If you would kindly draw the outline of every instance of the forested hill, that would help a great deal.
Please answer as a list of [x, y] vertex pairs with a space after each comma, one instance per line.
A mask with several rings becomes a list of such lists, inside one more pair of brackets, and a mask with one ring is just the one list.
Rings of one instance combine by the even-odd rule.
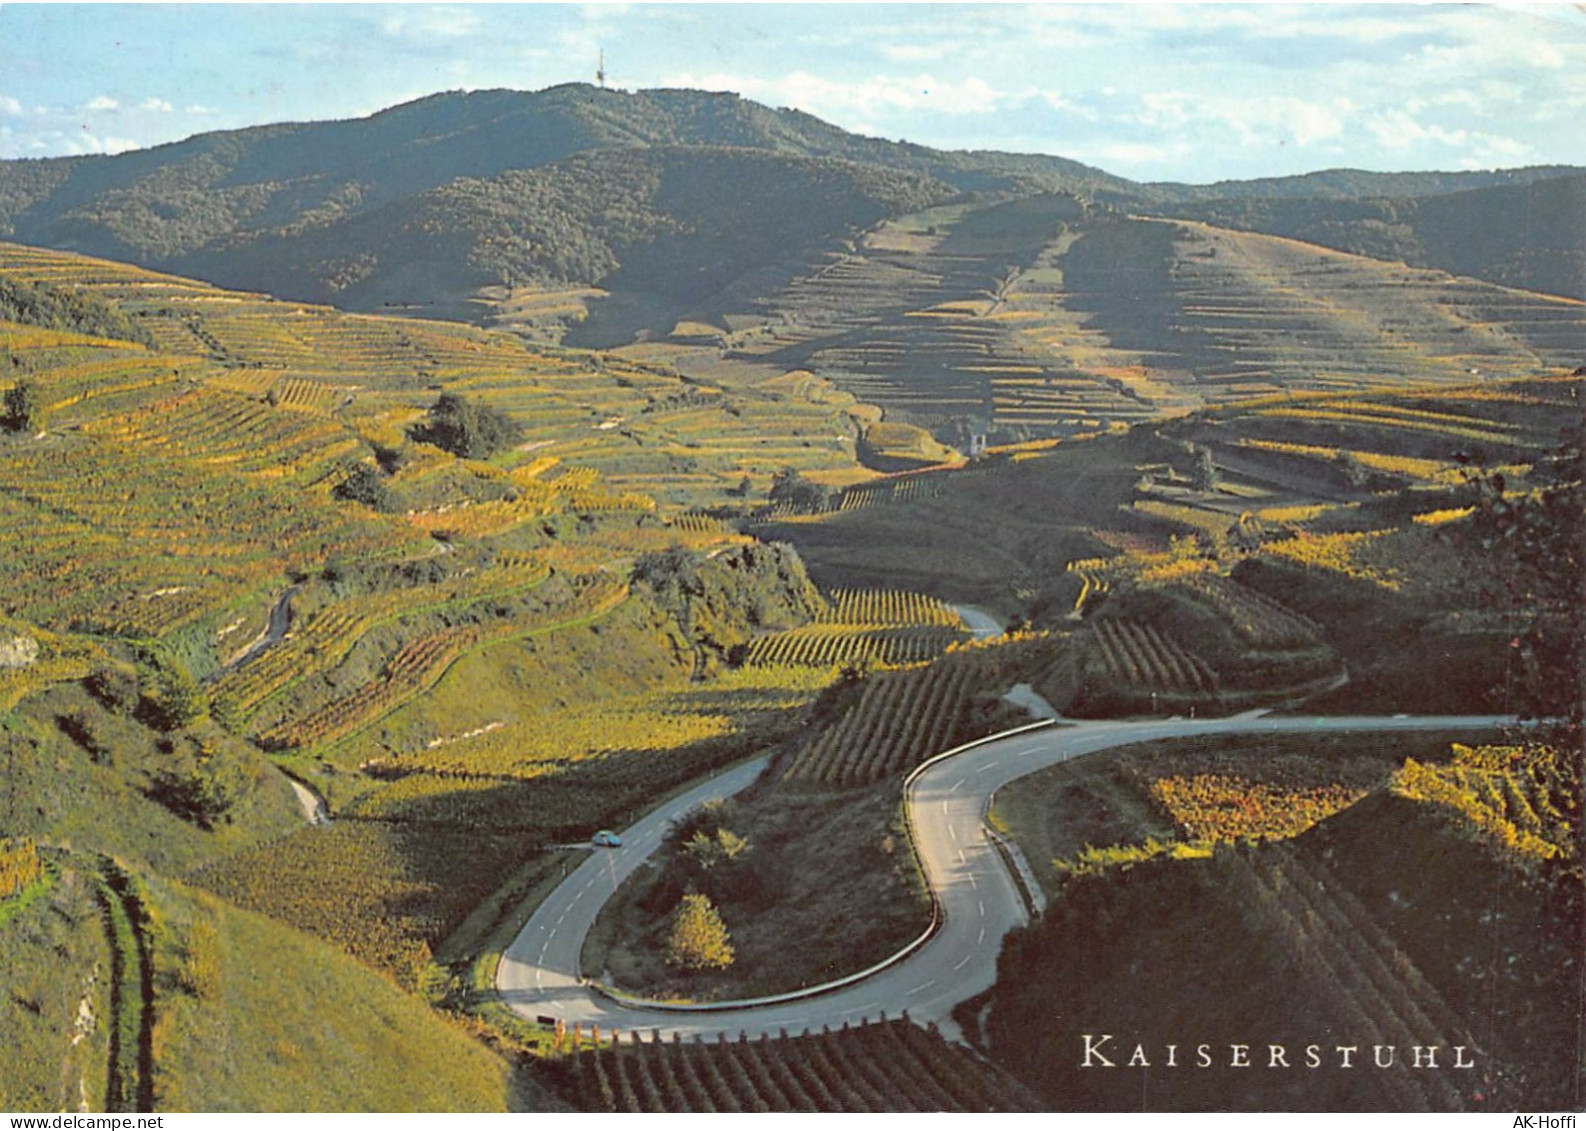
[[[1479, 173], [1370, 173], [1348, 170], [1206, 186], [1142, 185], [1062, 157], [949, 151], [852, 134], [803, 112], [767, 107], [732, 94], [683, 90], [619, 91], [571, 83], [537, 91], [443, 92], [354, 120], [279, 124], [199, 135], [185, 141], [120, 155], [0, 161], [0, 238], [122, 260], [284, 297], [365, 309], [418, 305], [443, 314], [463, 311], [476, 288], [491, 285], [599, 286], [645, 294], [644, 302], [669, 311], [743, 274], [822, 255], [876, 221], [968, 193], [985, 200], [1056, 192], [1138, 213], [1170, 212], [1562, 294], [1579, 294], [1581, 247], [1586, 247], [1579, 171], [1558, 167]], [[1535, 208], [1529, 227], [1511, 222]]]
[[[360, 254], [376, 257], [412, 232], [401, 225], [440, 208], [458, 220], [457, 199], [494, 199], [476, 219], [479, 232], [489, 231], [501, 204], [520, 191], [524, 171], [549, 167], [580, 153], [620, 153], [632, 159], [570, 165], [548, 179], [575, 202], [623, 196], [627, 187], [578, 182], [592, 176], [628, 177], [651, 149], [706, 148], [726, 153], [756, 152], [749, 178], [766, 173], [766, 160], [840, 160], [937, 186], [926, 192], [1070, 190], [1126, 193], [1131, 182], [1059, 157], [944, 152], [851, 134], [803, 112], [772, 109], [732, 95], [670, 89], [631, 93], [571, 84], [530, 93], [505, 90], [438, 94], [357, 120], [271, 125], [202, 135], [177, 143], [119, 155], [0, 162], [0, 237], [223, 278], [233, 285], [269, 286], [295, 298], [336, 298], [346, 279], [345, 263], [301, 263], [296, 251], [261, 248], [330, 232], [333, 244], [355, 223]], [[609, 256], [577, 246], [592, 241], [619, 244], [635, 235], [629, 214], [556, 207], [528, 220], [549, 227], [529, 257], [548, 278], [597, 282]], [[719, 226], [684, 200], [665, 226], [686, 231]], [[873, 222], [871, 174], [857, 190], [864, 202], [843, 227]], [[718, 162], [714, 170], [730, 184], [741, 179]], [[795, 182], [812, 167], [789, 165]], [[510, 172], [515, 180], [479, 187]], [[904, 194], [912, 206], [921, 196], [917, 188]], [[823, 192], [816, 206], [826, 210], [831, 199]]]
[[1552, 165], [1510, 169], [1454, 171], [1379, 172], [1348, 168], [1338, 168], [1291, 176], [1222, 181], [1203, 185], [1164, 182], [1147, 184], [1141, 187], [1161, 203], [1191, 204], [1255, 199], [1363, 200], [1373, 198], [1421, 198], [1505, 186], [1525, 186], [1541, 181], [1583, 173], [1581, 167]]
[[[1586, 300], [1586, 172], [1552, 167], [1499, 173], [1472, 174], [1467, 182], [1452, 174], [1361, 175], [1358, 187], [1375, 189], [1374, 194], [1352, 198], [1345, 194], [1346, 180], [1319, 180], [1317, 196], [1296, 196], [1289, 191], [1243, 192], [1234, 184], [1224, 197], [1166, 206], [1169, 213], [1208, 221], [1217, 225], [1291, 237], [1353, 253], [1472, 276], [1515, 287]], [[1426, 193], [1388, 194], [1391, 186], [1424, 188]], [[1448, 192], [1446, 185], [1466, 186]]]
[[929, 176], [833, 158], [793, 157], [757, 150], [670, 146], [589, 151], [551, 165], [465, 179], [311, 228], [299, 227], [241, 249], [233, 243], [199, 250], [178, 260], [188, 273], [283, 295], [319, 297], [359, 309], [410, 303], [433, 304], [487, 285], [594, 283], [665, 294], [671, 301], [687, 301], [718, 290], [746, 272], [807, 248], [832, 243], [884, 219], [951, 199], [957, 191]]

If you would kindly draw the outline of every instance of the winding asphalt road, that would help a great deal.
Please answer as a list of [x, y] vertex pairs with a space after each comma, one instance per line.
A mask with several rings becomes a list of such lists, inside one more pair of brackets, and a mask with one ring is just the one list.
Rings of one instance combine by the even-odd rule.
[[700, 802], [746, 789], [765, 766], [764, 758], [741, 766], [665, 804], [623, 834], [623, 848], [597, 851], [544, 901], [501, 959], [496, 989], [510, 1007], [529, 1018], [544, 1017], [620, 1030], [689, 1035], [788, 1033], [907, 1013], [917, 1021], [949, 1022], [952, 1007], [992, 986], [1002, 936], [1025, 921], [1024, 908], [1013, 881], [987, 837], [982, 818], [995, 791], [1026, 774], [1075, 758], [1131, 743], [1208, 734], [1259, 734], [1485, 728], [1514, 723], [1512, 717], [1265, 717], [1255, 712], [1223, 720], [1100, 721], [1031, 731], [984, 743], [936, 763], [915, 778], [907, 799], [927, 880], [938, 894], [943, 914], [939, 930], [907, 958], [850, 986], [795, 1001], [698, 1012], [680, 1012], [618, 1003], [587, 988], [579, 978], [579, 952], [602, 905], [660, 844], [669, 823]]

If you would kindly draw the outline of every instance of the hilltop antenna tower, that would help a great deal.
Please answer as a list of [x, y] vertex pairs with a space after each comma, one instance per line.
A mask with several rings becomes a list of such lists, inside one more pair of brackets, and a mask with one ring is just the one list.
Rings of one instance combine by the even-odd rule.
[[598, 87], [605, 90], [606, 82], [606, 72], [604, 66], [604, 54], [603, 49], [600, 49], [596, 75]]

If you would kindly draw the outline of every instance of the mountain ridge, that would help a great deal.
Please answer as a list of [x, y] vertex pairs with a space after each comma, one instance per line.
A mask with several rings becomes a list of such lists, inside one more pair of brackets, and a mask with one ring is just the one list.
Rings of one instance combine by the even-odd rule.
[[[220, 284], [361, 309], [422, 303], [462, 311], [480, 286], [642, 284], [689, 294], [790, 257], [829, 253], [875, 222], [953, 197], [987, 201], [1055, 192], [1101, 208], [1166, 213], [1282, 235], [1572, 296], [1586, 292], [1572, 249], [1586, 245], [1586, 220], [1556, 206], [1561, 218], [1468, 255], [1459, 232], [1474, 224], [1493, 237], [1490, 219], [1581, 173], [1564, 166], [1470, 173], [1371, 173], [1349, 169], [1203, 186], [1138, 183], [1060, 156], [945, 150], [854, 134], [800, 110], [774, 109], [730, 92], [665, 89], [626, 92], [570, 83], [529, 92], [505, 89], [439, 92], [359, 118], [260, 125], [209, 133], [127, 154], [0, 161], [0, 237], [209, 278]], [[1425, 223], [1383, 235], [1371, 211], [1412, 214]], [[777, 189], [783, 182], [820, 185], [812, 204]], [[688, 164], [709, 165], [711, 177], [688, 177]]]

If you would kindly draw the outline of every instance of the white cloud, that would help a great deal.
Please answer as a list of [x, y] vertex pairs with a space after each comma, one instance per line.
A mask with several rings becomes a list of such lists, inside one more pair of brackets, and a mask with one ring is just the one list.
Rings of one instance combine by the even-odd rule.
[[1451, 129], [1435, 124], [1427, 125], [1404, 110], [1387, 110], [1365, 123], [1367, 129], [1383, 147], [1394, 150], [1408, 149], [1428, 142], [1456, 148], [1465, 146], [1471, 138], [1470, 132], [1464, 129]]
[[1024, 98], [1041, 100], [1052, 110], [1073, 115], [1089, 122], [1097, 122], [1101, 120], [1101, 113], [1092, 106], [1078, 103], [1066, 97], [1060, 91], [1030, 90], [1025, 92]]
[[[1565, 51], [1560, 45], [1542, 40], [1528, 40], [1499, 33], [1483, 41], [1450, 46], [1428, 45], [1407, 57], [1406, 62], [1454, 72], [1461, 69], [1472, 71], [1482, 67], [1509, 65], [1555, 70], [1565, 67], [1568, 61]], [[1571, 52], [1578, 60], [1580, 52]]]
[[97, 112], [111, 112], [119, 109], [119, 104], [117, 100], [108, 96], [102, 95], [94, 98], [86, 104], [85, 109]]
[[1474, 151], [1485, 164], [1493, 167], [1523, 163], [1534, 155], [1535, 151], [1533, 145], [1511, 138], [1491, 134], [1482, 133], [1472, 135]]
[[1586, 65], [1586, 19], [1571, 6], [1559, 5], [1559, 10], [1569, 15], [1567, 20], [1539, 18], [1536, 14], [1518, 10], [1502, 10], [1481, 6], [1432, 6], [1436, 25], [1447, 42], [1429, 43], [1405, 57], [1404, 63], [1424, 66], [1432, 73], [1473, 76], [1495, 68], [1531, 74]]
[[1305, 147], [1342, 136], [1355, 106], [1343, 96], [1319, 101], [1290, 96], [1253, 98], [1242, 95], [1172, 92], [1148, 92], [1140, 98], [1145, 108], [1135, 119], [1140, 123], [1156, 129], [1180, 129], [1195, 125], [1233, 131], [1245, 145], [1292, 140], [1298, 146]]
[[448, 6], [405, 7], [381, 23], [381, 28], [388, 36], [411, 40], [454, 39], [476, 34], [482, 29], [482, 22], [478, 14], [469, 8]]
[[139, 143], [131, 139], [98, 134], [85, 130], [72, 132], [53, 131], [40, 134], [30, 140], [29, 148], [33, 150], [72, 155], [101, 154], [114, 154], [137, 148]]
[[8, 116], [20, 116], [23, 111], [22, 103], [11, 96], [0, 95], [0, 114]]
[[954, 54], [961, 49], [961, 45], [947, 42], [940, 42], [932, 44], [884, 44], [879, 47], [880, 53], [890, 61], [912, 63], [937, 61]]
[[1413, 115], [1419, 115], [1424, 109], [1439, 107], [1456, 107], [1479, 112], [1483, 106], [1483, 100], [1472, 91], [1467, 89], [1459, 89], [1421, 98], [1414, 98], [1405, 103], [1405, 110]]
[[1350, 108], [1346, 100], [1336, 100], [1331, 104], [1308, 103], [1295, 98], [1287, 109], [1287, 120], [1292, 129], [1296, 142], [1301, 146], [1308, 146], [1320, 141], [1339, 137], [1344, 131], [1344, 116]]
[[151, 96], [143, 101], [139, 108], [144, 111], [164, 113], [171, 113], [174, 109], [173, 105], [165, 99]]
[[199, 115], [210, 115], [218, 112], [213, 108], [199, 103], [188, 104], [183, 111], [188, 114]]

